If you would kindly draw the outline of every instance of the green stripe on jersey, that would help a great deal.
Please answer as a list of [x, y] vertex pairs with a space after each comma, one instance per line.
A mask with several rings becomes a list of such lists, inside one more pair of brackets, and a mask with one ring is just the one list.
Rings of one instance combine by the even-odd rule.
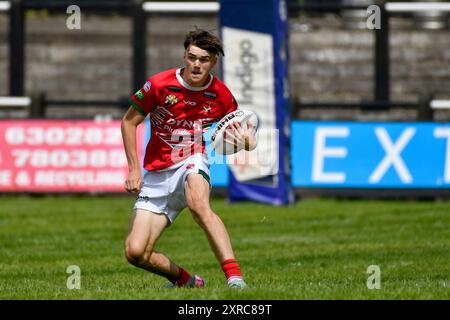
[[147, 113], [144, 111], [142, 109], [132, 98], [129, 98], [129, 101], [132, 106], [142, 115], [145, 117], [147, 116]]

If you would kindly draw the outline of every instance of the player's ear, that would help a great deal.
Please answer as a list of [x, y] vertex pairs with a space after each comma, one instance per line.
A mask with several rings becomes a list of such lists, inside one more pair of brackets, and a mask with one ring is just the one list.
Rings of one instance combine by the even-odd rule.
[[217, 60], [217, 55], [213, 54], [212, 56], [211, 63], [212, 68], [216, 65], [218, 58]]
[[189, 48], [190, 50], [191, 45], [189, 45], [184, 51], [183, 55], [183, 59], [187, 60], [188, 56]]

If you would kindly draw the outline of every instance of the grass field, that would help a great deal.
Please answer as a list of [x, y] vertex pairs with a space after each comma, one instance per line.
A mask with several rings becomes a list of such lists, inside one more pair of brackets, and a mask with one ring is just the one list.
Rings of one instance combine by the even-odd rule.
[[[123, 254], [123, 247], [133, 202], [132, 197], [26, 197], [2, 196], [0, 200], [0, 299], [272, 299], [450, 299], [450, 202], [304, 200], [289, 208], [280, 208], [250, 203], [229, 206], [224, 199], [215, 199], [212, 206], [222, 217], [229, 230], [237, 257], [250, 288], [242, 291], [230, 290], [225, 286], [225, 279], [203, 235], [186, 210], [165, 233], [157, 247], [187, 269], [201, 275], [206, 279], [207, 287], [200, 290], [177, 289], [171, 290], [162, 288], [168, 281], [127, 264]], [[81, 289], [69, 290], [66, 285], [69, 275], [66, 270], [69, 265], [78, 265], [81, 271]], [[381, 273], [381, 288], [369, 290], [367, 268], [371, 265], [379, 266]]]

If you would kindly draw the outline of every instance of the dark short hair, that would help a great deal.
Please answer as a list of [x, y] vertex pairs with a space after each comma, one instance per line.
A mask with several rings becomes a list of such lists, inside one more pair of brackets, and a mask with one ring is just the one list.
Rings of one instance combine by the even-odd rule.
[[184, 43], [184, 47], [187, 51], [190, 45], [194, 45], [213, 54], [217, 56], [220, 54], [224, 56], [223, 46], [219, 38], [210, 32], [205, 30], [196, 28], [196, 29], [192, 31], [187, 34]]

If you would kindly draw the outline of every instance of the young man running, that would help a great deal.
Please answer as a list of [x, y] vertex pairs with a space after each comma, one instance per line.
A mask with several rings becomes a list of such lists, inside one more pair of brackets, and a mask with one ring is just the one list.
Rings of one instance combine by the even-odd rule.
[[[227, 283], [230, 288], [242, 288], [247, 287], [242, 277], [239, 265], [234, 255], [228, 233], [221, 219], [211, 208], [209, 203], [210, 191], [209, 166], [206, 155], [202, 132], [225, 115], [237, 109], [238, 105], [228, 88], [209, 72], [215, 65], [220, 54], [224, 55], [222, 44], [216, 36], [204, 30], [197, 29], [187, 35], [184, 44], [184, 67], [165, 71], [152, 76], [130, 99], [131, 105], [122, 120], [122, 135], [129, 168], [129, 174], [125, 182], [125, 187], [128, 192], [139, 193], [136, 200], [126, 242], [126, 256], [128, 261], [135, 266], [165, 277], [175, 286], [184, 287], [204, 287], [204, 281], [200, 276], [192, 274], [175, 263], [164, 254], [154, 250], [155, 244], [167, 226], [171, 224], [185, 207], [189, 208], [194, 219], [204, 231], [211, 247], [227, 279]], [[146, 148], [144, 168], [148, 171], [142, 179], [136, 144], [136, 129], [143, 121], [150, 114], [151, 128], [151, 138]], [[237, 143], [245, 144], [246, 151], [256, 148], [256, 140], [252, 128], [245, 128], [233, 123], [231, 131]]]

